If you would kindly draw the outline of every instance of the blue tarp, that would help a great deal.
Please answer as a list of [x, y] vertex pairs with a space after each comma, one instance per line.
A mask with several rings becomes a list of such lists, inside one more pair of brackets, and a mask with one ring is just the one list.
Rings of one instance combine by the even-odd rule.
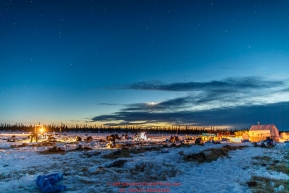
[[66, 186], [60, 185], [55, 185], [57, 182], [63, 178], [63, 173], [56, 173], [52, 174], [46, 175], [41, 175], [37, 177], [36, 183], [38, 187], [42, 192], [43, 193], [53, 193], [57, 192], [64, 191], [66, 190]]

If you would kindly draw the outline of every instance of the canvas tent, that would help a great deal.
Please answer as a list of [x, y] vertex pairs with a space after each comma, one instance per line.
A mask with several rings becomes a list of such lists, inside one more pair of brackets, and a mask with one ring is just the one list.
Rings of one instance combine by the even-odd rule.
[[283, 132], [280, 134], [280, 138], [284, 140], [288, 140], [289, 139], [289, 135], [287, 133]]
[[249, 134], [247, 133], [243, 133], [242, 135], [242, 139], [245, 140], [249, 140]]
[[274, 140], [274, 141], [279, 142], [279, 132], [275, 125], [271, 124], [269, 125], [252, 125], [252, 126], [249, 131], [250, 141], [255, 142], [256, 142], [267, 139], [265, 138], [268, 137], [269, 137]]

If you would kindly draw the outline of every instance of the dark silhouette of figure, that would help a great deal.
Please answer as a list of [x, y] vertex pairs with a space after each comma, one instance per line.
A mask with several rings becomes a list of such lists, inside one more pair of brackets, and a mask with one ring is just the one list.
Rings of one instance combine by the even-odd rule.
[[115, 144], [116, 139], [120, 140], [121, 138], [117, 135], [119, 134], [113, 134], [106, 137], [107, 142], [108, 141], [110, 141], [110, 147], [113, 148], [116, 146], [116, 142]]
[[30, 142], [33, 142], [34, 139], [36, 143], [38, 139], [38, 134], [37, 133], [33, 133], [30, 137]]

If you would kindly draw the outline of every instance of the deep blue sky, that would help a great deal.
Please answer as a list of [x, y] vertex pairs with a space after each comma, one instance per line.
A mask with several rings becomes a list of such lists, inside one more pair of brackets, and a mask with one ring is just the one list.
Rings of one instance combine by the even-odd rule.
[[284, 0], [248, 0], [244, 1], [206, 0], [178, 1], [174, 0], [108, 1], [84, 0], [72, 1], [51, 0], [47, 1], [35, 0], [2, 0], [0, 6], [0, 122], [32, 124], [40, 122], [44, 124], [92, 124], [185, 125], [240, 127], [248, 127], [259, 122], [266, 124], [276, 124], [277, 128], [289, 130], [289, 2]]

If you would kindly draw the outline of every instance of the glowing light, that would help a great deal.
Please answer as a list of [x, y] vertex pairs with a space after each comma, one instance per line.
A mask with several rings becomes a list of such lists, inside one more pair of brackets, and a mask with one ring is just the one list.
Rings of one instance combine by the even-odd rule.
[[148, 102], [147, 104], [152, 106], [157, 104], [158, 103], [152, 102]]
[[232, 142], [237, 143], [241, 143], [242, 139], [242, 138], [228, 137], [227, 138]]

